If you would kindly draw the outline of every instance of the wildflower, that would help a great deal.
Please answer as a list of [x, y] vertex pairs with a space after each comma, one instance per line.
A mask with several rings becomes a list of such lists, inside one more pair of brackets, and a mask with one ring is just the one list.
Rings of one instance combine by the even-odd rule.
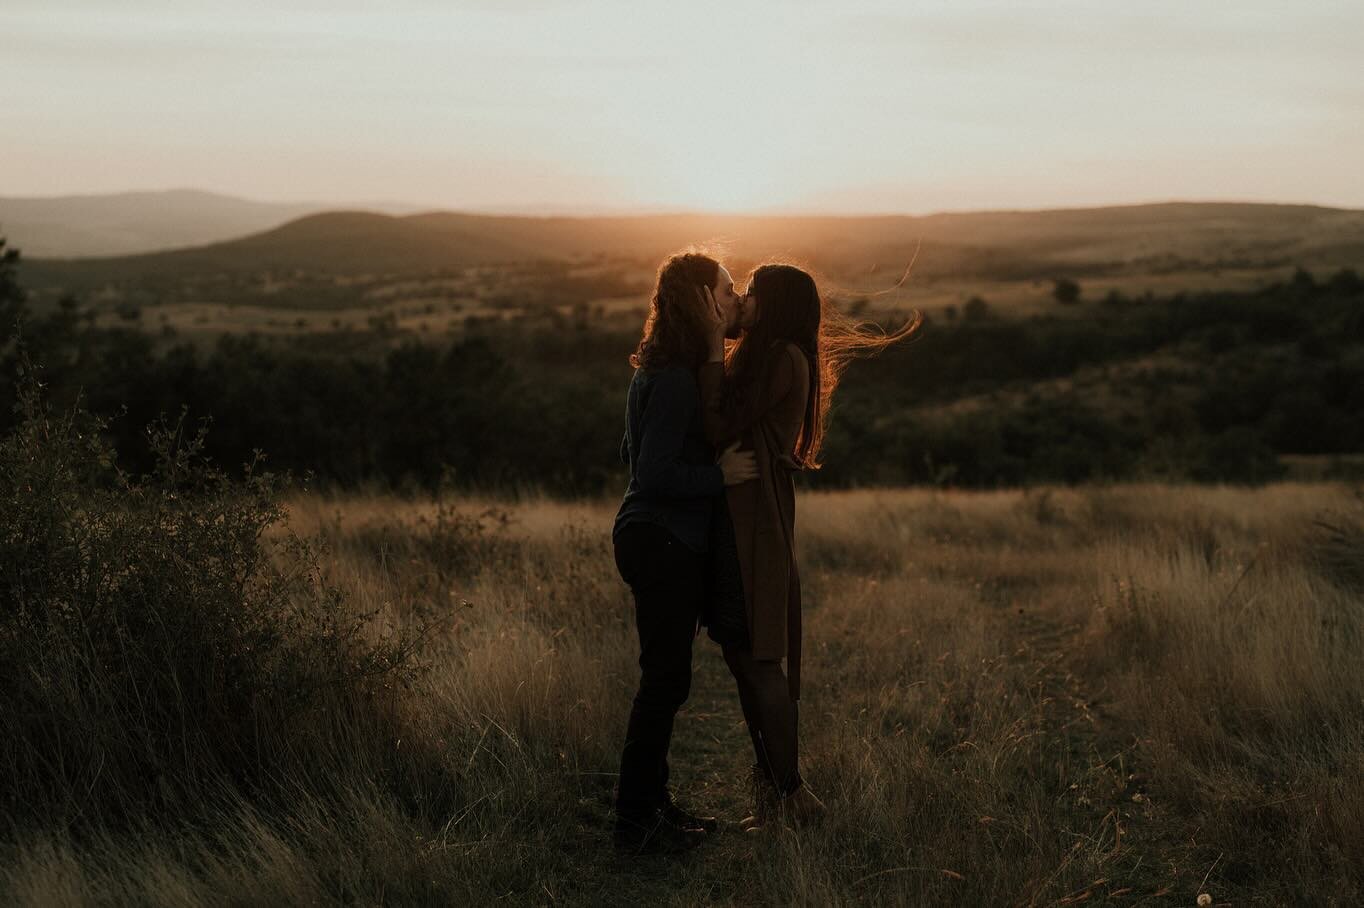
[[1202, 908], [1212, 905], [1212, 898], [1210, 894], [1205, 892], [1206, 893], [1200, 893], [1197, 897], [1196, 904]]

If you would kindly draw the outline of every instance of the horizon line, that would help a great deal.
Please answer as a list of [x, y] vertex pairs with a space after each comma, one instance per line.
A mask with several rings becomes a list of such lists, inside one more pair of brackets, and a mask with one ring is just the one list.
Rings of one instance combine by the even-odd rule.
[[[922, 218], [942, 215], [1031, 213], [1149, 207], [1164, 205], [1250, 205], [1284, 207], [1310, 207], [1346, 211], [1364, 211], [1364, 208], [1313, 201], [1275, 201], [1237, 198], [1157, 198], [1141, 201], [1025, 207], [979, 207], [941, 208], [922, 211], [898, 210], [858, 210], [771, 206], [743, 210], [715, 209], [679, 206], [520, 205], [457, 207], [398, 200], [371, 199], [363, 200], [266, 199], [198, 187], [179, 186], [160, 189], [143, 189], [39, 195], [0, 194], [0, 201], [47, 202], [103, 199], [134, 196], [181, 195], [201, 195], [260, 205], [288, 207], [317, 207], [318, 212], [365, 212], [394, 217], [447, 213], [489, 217], [574, 218], [700, 216], [707, 217], [819, 217], [839, 219], [895, 217]], [[405, 208], [410, 210], [397, 214], [376, 209]]]

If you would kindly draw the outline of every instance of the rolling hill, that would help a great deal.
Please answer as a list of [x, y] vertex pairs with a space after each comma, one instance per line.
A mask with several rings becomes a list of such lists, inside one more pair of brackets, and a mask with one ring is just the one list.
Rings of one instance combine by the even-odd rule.
[[132, 256], [62, 260], [26, 259], [26, 278], [31, 285], [80, 291], [112, 283], [173, 280], [206, 275], [239, 276], [268, 272], [328, 274], [413, 274], [473, 265], [606, 255], [650, 262], [691, 243], [716, 243], [733, 261], [775, 256], [795, 257], [840, 273], [902, 267], [921, 242], [916, 275], [1018, 280], [1065, 273], [1074, 276], [1226, 268], [1279, 268], [1292, 264], [1324, 269], [1364, 266], [1364, 211], [1297, 205], [1177, 202], [1100, 208], [956, 213], [897, 217], [658, 215], [619, 217], [531, 217], [432, 212], [399, 216], [363, 211], [336, 211], [307, 215], [270, 230], [224, 242]]
[[[300, 217], [337, 207], [335, 203], [276, 203], [256, 201], [196, 190], [183, 189], [166, 191], [48, 197], [0, 197], [0, 234], [30, 258], [127, 255], [218, 242], [270, 229]], [[370, 207], [393, 215], [414, 210], [412, 206], [384, 204]]]

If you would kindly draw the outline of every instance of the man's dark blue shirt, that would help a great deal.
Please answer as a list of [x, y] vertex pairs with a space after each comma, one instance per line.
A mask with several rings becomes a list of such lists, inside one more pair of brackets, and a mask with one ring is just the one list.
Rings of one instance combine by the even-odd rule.
[[683, 366], [672, 365], [657, 369], [636, 369], [627, 393], [626, 430], [621, 447], [621, 460], [629, 466], [629, 482], [613, 528], [613, 537], [627, 522], [642, 521], [664, 526], [693, 551], [707, 551], [713, 498], [724, 492], [723, 472], [715, 461], [715, 453], [703, 432], [699, 389], [693, 371]]

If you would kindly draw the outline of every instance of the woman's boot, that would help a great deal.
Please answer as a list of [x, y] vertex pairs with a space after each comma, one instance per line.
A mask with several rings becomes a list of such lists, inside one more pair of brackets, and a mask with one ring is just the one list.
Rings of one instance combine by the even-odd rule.
[[751, 790], [754, 803], [754, 812], [740, 821], [740, 827], [746, 832], [756, 831], [776, 817], [776, 807], [779, 797], [775, 784], [769, 779], [759, 764], [753, 763], [751, 771]]
[[827, 812], [826, 806], [810, 789], [803, 781], [796, 789], [778, 799], [776, 806], [777, 815], [789, 826], [800, 826], [819, 821]]

